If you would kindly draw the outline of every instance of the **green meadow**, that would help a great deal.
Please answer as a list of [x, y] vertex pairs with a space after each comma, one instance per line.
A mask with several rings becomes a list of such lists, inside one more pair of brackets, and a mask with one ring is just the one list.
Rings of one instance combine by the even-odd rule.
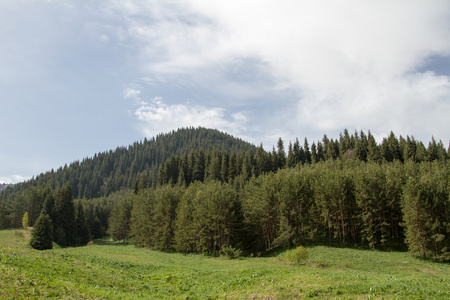
[[303, 264], [293, 265], [286, 261], [285, 252], [279, 252], [267, 257], [249, 256], [231, 260], [221, 257], [209, 257], [202, 255], [157, 252], [107, 240], [97, 240], [85, 247], [69, 248], [56, 248], [52, 250], [38, 251], [28, 246], [30, 232], [26, 230], [2, 230], [0, 234], [0, 299], [33, 299], [50, 298], [73, 299], [293, 299], [308, 298], [351, 299], [450, 299], [450, 265], [416, 259], [404, 252], [387, 252], [318, 246], [308, 247], [309, 257]]

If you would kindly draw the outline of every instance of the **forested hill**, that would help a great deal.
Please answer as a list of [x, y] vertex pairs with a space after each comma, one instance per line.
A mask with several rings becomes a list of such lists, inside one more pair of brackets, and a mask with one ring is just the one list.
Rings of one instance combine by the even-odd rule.
[[141, 174], [145, 171], [149, 187], [156, 185], [156, 180], [160, 164], [173, 155], [180, 156], [198, 150], [211, 151], [215, 149], [230, 152], [250, 151], [255, 152], [257, 147], [249, 143], [217, 130], [191, 127], [179, 129], [166, 134], [160, 134], [153, 138], [134, 143], [126, 147], [119, 147], [114, 150], [106, 151], [95, 155], [91, 158], [86, 158], [81, 161], [76, 161], [72, 163], [38, 176], [26, 182], [12, 186], [0, 193], [0, 200], [9, 198], [13, 198], [31, 186], [39, 186], [43, 187], [49, 184], [54, 188], [62, 186], [67, 182], [71, 183], [74, 198], [93, 198], [106, 195], [124, 188], [133, 188]]
[[11, 185], [11, 184], [4, 183], [0, 183], [0, 191], [2, 191], [2, 190], [7, 188], [7, 187]]

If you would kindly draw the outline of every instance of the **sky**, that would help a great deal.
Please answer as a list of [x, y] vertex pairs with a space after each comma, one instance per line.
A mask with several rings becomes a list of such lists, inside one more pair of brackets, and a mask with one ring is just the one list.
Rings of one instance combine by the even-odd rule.
[[343, 130], [371, 132], [379, 143], [392, 131], [397, 136], [412, 136], [427, 146], [432, 137], [448, 146], [450, 138], [450, 0], [311, 1], [293, 0], [228, 1], [198, 0], [161, 1], [155, 0], [84, 0], [3, 0], [0, 4], [0, 183], [16, 183], [98, 153], [184, 127], [204, 127], [218, 129], [270, 150], [280, 137], [286, 143], [307, 137], [310, 145], [325, 135], [335, 140]]

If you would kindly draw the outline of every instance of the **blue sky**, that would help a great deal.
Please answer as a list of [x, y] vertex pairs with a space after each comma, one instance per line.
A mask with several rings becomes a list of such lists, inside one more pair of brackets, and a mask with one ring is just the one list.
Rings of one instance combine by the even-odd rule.
[[448, 146], [450, 134], [450, 2], [445, 0], [427, 1], [320, 1], [214, 1], [208, 0], [158, 1], [135, 1], [16, 0], [0, 2], [0, 129], [0, 182], [15, 183], [74, 161], [182, 127], [200, 126], [222, 130], [270, 150], [280, 136], [286, 142], [308, 137], [310, 144], [326, 135], [334, 139], [345, 129], [371, 131], [379, 142], [393, 130], [396, 135], [411, 135], [427, 144], [433, 136]]

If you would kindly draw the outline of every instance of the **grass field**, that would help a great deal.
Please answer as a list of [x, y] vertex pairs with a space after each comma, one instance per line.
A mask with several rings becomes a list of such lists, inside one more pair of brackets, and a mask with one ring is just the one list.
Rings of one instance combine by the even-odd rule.
[[99, 240], [85, 247], [36, 251], [27, 246], [30, 231], [22, 230], [0, 230], [0, 299], [30, 299], [51, 298], [74, 299], [262, 299], [296, 299], [310, 297], [336, 299], [450, 299], [450, 265], [434, 263], [413, 258], [402, 252], [385, 252], [325, 247], [308, 247], [309, 259], [305, 264], [297, 266], [289, 264], [285, 259], [285, 253], [263, 258], [241, 258], [234, 260], [206, 257], [202, 255], [188, 255], [158, 252], [115, 243], [107, 240]]

